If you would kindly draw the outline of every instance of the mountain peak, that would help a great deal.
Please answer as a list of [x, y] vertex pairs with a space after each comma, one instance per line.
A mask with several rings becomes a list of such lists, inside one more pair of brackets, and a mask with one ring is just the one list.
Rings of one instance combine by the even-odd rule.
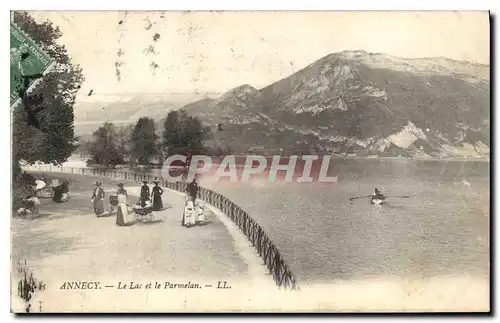
[[252, 96], [258, 92], [259, 91], [250, 85], [246, 84], [244, 84], [230, 90], [223, 95], [218, 101], [222, 101], [234, 99], [241, 99], [245, 98], [249, 96]]
[[248, 84], [243, 84], [228, 91], [226, 94], [244, 93], [252, 93], [258, 91], [254, 87]]
[[326, 64], [339, 59], [349, 61], [356, 64], [362, 64], [373, 68], [386, 69], [417, 74], [461, 75], [484, 80], [489, 80], [490, 69], [488, 65], [474, 63], [463, 61], [455, 60], [443, 57], [406, 58], [394, 56], [384, 53], [373, 53], [362, 50], [345, 50], [340, 52], [329, 54], [318, 61]]

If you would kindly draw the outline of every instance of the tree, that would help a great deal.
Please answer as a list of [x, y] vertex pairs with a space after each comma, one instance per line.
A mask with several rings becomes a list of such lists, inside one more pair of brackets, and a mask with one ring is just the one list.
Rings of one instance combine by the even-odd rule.
[[136, 160], [141, 164], [148, 164], [152, 157], [156, 156], [156, 144], [157, 136], [155, 132], [154, 120], [146, 117], [141, 117], [137, 122], [132, 133], [132, 139], [131, 137], [132, 147], [132, 157]]
[[204, 148], [203, 142], [206, 140], [210, 131], [207, 127], [204, 127], [199, 119], [195, 117], [188, 115], [185, 111], [181, 110], [181, 124], [182, 134], [181, 141], [182, 147], [194, 154], [198, 154], [202, 152]]
[[178, 153], [178, 148], [180, 144], [181, 129], [179, 125], [179, 119], [180, 119], [178, 111], [172, 111], [168, 113], [168, 114], [164, 122], [164, 126], [162, 142], [163, 149], [166, 155], [172, 155]]
[[118, 150], [121, 155], [123, 156], [124, 160], [126, 155], [128, 157], [132, 149], [132, 133], [134, 128], [135, 127], [131, 124], [127, 125], [123, 125], [117, 128], [117, 140]]
[[123, 164], [124, 160], [124, 156], [120, 153], [119, 149], [117, 131], [115, 126], [111, 122], [106, 122], [103, 126], [98, 128], [93, 134], [93, 141], [91, 142], [90, 149], [92, 157], [95, 162], [104, 166], [107, 168], [114, 165]]
[[167, 116], [164, 122], [163, 141], [163, 146], [168, 155], [180, 154], [184, 154], [188, 153], [193, 154], [200, 154], [204, 149], [203, 142], [207, 139], [210, 133], [210, 129], [208, 127], [204, 127], [198, 118], [189, 115], [183, 110], [178, 111], [171, 111]]
[[90, 153], [91, 142], [88, 140], [87, 140], [80, 138], [78, 143], [78, 147], [76, 150], [80, 155], [80, 157], [88, 157]]
[[64, 46], [57, 42], [62, 35], [59, 29], [50, 22], [37, 23], [30, 15], [24, 12], [15, 12], [13, 21], [27, 34], [46, 52], [55, 60], [55, 65], [52, 71], [43, 77], [40, 83], [30, 95], [37, 96], [43, 98], [40, 111], [36, 115], [39, 127], [28, 124], [28, 114], [21, 103], [13, 110], [13, 133], [12, 154], [14, 170], [14, 176], [20, 176], [20, 162], [23, 161], [30, 164], [39, 161], [47, 163], [59, 164], [66, 161], [76, 148], [73, 123], [74, 119], [73, 108], [77, 92], [84, 79], [81, 68], [77, 65], [72, 64]]

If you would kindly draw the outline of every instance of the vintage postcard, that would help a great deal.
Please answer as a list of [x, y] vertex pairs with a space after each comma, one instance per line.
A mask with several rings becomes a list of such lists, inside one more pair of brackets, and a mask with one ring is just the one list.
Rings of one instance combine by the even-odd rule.
[[12, 313], [255, 312], [490, 312], [490, 17], [488, 12], [364, 12], [84, 11], [14, 11], [10, 24], [10, 99], [12, 123], [11, 309]]

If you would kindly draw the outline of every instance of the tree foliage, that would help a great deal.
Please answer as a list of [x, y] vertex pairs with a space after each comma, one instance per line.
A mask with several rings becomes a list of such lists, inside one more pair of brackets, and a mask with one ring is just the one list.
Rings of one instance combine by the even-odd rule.
[[164, 122], [164, 130], [160, 141], [155, 132], [154, 120], [147, 117], [140, 118], [135, 125], [129, 125], [118, 127], [111, 123], [107, 122], [93, 133], [93, 139], [86, 144], [82, 144], [82, 149], [85, 150], [84, 145], [95, 163], [99, 164], [105, 167], [126, 163], [127, 161], [139, 163], [145, 165], [149, 164], [155, 156], [161, 160], [168, 155], [179, 154], [198, 154], [206, 151], [204, 144], [210, 133], [210, 129], [202, 125], [198, 118], [190, 116], [184, 111], [171, 111]]
[[133, 129], [134, 131], [134, 126], [130, 124], [126, 125], [122, 125], [118, 127], [117, 128], [117, 141], [118, 149], [119, 153], [123, 156], [129, 156], [132, 149], [132, 140], [131, 140]]
[[93, 134], [93, 140], [90, 145], [90, 151], [93, 160], [97, 163], [106, 167], [110, 167], [124, 163], [124, 155], [120, 152], [117, 131], [116, 127], [110, 122], [106, 122], [103, 126], [98, 128]]
[[13, 156], [14, 174], [19, 173], [19, 164], [21, 160], [30, 163], [38, 161], [57, 164], [66, 161], [76, 148], [73, 123], [74, 119], [73, 108], [77, 92], [84, 79], [81, 68], [77, 65], [72, 64], [65, 47], [57, 42], [62, 35], [59, 29], [50, 22], [37, 23], [27, 12], [16, 12], [14, 16], [14, 22], [27, 34], [46, 52], [54, 59], [56, 63], [52, 71], [45, 76], [31, 95], [43, 97], [42, 106], [36, 117], [40, 123], [40, 129], [28, 124], [28, 114], [22, 105], [18, 105], [13, 112]]
[[163, 141], [163, 146], [168, 155], [192, 153], [190, 154], [200, 154], [204, 149], [204, 142], [208, 137], [210, 133], [210, 129], [208, 127], [204, 127], [198, 118], [188, 115], [183, 109], [178, 111], [171, 111], [167, 116], [164, 122]]
[[132, 149], [131, 154], [134, 159], [140, 164], [148, 164], [151, 160], [157, 153], [157, 147], [156, 143], [157, 137], [155, 130], [154, 120], [146, 117], [141, 117], [137, 122], [132, 133], [131, 141], [132, 143]]

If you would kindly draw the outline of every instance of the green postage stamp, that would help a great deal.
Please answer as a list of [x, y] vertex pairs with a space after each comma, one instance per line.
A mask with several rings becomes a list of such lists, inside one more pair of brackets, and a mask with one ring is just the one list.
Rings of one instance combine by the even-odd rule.
[[[45, 74], [50, 71], [54, 64], [54, 60], [46, 53], [25, 33], [16, 25], [11, 22], [10, 27], [10, 104], [11, 108], [15, 106], [21, 100], [20, 93], [30, 92], [41, 79], [35, 76]], [[25, 84], [25, 79], [29, 80]]]

